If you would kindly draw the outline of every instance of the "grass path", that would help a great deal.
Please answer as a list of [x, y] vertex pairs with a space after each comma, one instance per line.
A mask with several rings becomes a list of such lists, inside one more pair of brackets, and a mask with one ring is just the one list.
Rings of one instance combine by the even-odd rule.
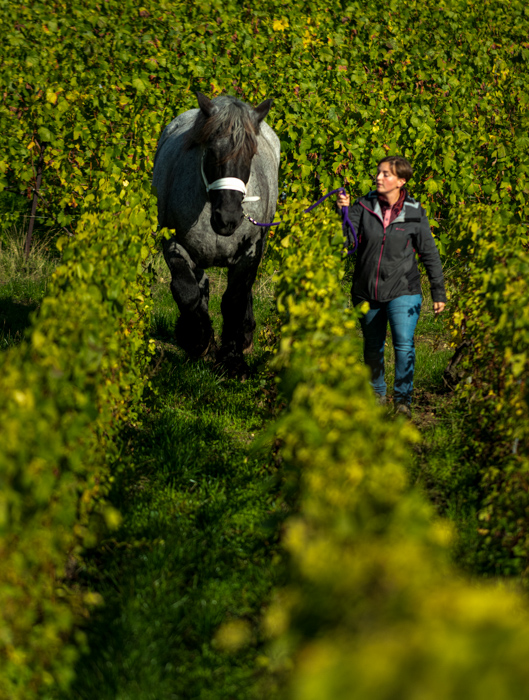
[[[77, 666], [77, 680], [67, 698], [138, 700], [180, 698], [254, 698], [261, 641], [259, 623], [262, 606], [267, 602], [272, 586], [280, 584], [284, 569], [278, 549], [278, 530], [287, 510], [282, 493], [282, 479], [270, 448], [254, 449], [254, 443], [274, 415], [273, 378], [258, 369], [265, 359], [259, 345], [250, 361], [256, 373], [245, 383], [220, 378], [205, 361], [187, 362], [182, 352], [166, 341], [168, 330], [174, 324], [175, 306], [164, 285], [155, 289], [156, 312], [154, 333], [161, 356], [152, 382], [156, 391], [145, 403], [141, 424], [130, 428], [122, 436], [120, 467], [112, 499], [124, 518], [121, 528], [92, 553], [78, 580], [102, 595], [106, 603], [94, 615], [87, 630], [90, 652]], [[248, 642], [235, 654], [220, 646], [215, 639], [219, 629], [224, 630], [228, 645]], [[256, 303], [262, 327], [271, 308], [270, 299]], [[212, 299], [213, 316], [218, 327], [219, 294]]]
[[484, 575], [489, 576], [493, 573], [484, 568], [477, 555], [480, 546], [479, 523], [477, 515], [481, 486], [481, 464], [473, 463], [468, 454], [465, 417], [457, 406], [453, 392], [444, 383], [443, 374], [453, 354], [446, 325], [446, 318], [434, 318], [430, 301], [426, 299], [416, 335], [417, 357], [413, 422], [422, 435], [422, 442], [415, 447], [415, 457], [410, 475], [411, 483], [419, 487], [434, 506], [438, 515], [451, 521], [456, 535], [452, 549], [452, 561], [468, 575], [479, 578]]

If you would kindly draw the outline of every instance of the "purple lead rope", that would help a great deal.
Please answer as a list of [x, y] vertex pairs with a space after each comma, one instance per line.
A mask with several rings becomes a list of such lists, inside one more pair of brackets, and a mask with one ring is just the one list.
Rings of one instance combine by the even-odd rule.
[[351, 232], [353, 239], [354, 243], [353, 247], [347, 250], [347, 255], [350, 255], [355, 252], [358, 246], [358, 241], [356, 232], [354, 227], [350, 221], [348, 215], [348, 206], [342, 206], [342, 226], [343, 234], [347, 241], [347, 228], [349, 228]]
[[[352, 254], [356, 249], [358, 245], [358, 241], [356, 232], [348, 216], [348, 206], [342, 206], [342, 228], [345, 239], [348, 239], [347, 230], [348, 228], [351, 232], [354, 243], [353, 249], [348, 249], [347, 254]], [[304, 213], [308, 213], [328, 198], [334, 194], [340, 193], [345, 194], [345, 188], [339, 188], [329, 192], [308, 208], [304, 210]], [[262, 227], [267, 227], [276, 226], [282, 223], [282, 221], [268, 223], [262, 223], [258, 222], [248, 215], [244, 214], [245, 218], [255, 225]]]

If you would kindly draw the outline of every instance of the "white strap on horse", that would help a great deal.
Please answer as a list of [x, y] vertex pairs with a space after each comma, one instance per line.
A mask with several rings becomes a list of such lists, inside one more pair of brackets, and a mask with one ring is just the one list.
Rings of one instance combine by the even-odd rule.
[[241, 180], [237, 178], [229, 177], [217, 179], [213, 183], [209, 184], [204, 171], [205, 150], [201, 160], [201, 173], [207, 192], [214, 190], [233, 190], [241, 192], [244, 196], [242, 203], [261, 200], [259, 196], [246, 196], [247, 192], [246, 184]]

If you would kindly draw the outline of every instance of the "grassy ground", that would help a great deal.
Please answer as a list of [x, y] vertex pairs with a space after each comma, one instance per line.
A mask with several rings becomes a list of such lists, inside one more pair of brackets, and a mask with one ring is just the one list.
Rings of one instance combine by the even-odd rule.
[[45, 239], [36, 239], [27, 258], [24, 251], [25, 241], [25, 229], [11, 229], [5, 236], [3, 243], [0, 237], [0, 351], [17, 344], [23, 339], [25, 329], [30, 325], [31, 313], [37, 311], [46, 292], [47, 281], [56, 264], [56, 260], [50, 253], [50, 247]]
[[[91, 653], [80, 660], [77, 681], [67, 698], [157, 700], [164, 698], [255, 698], [255, 685], [260, 681], [259, 658], [262, 643], [259, 622], [263, 605], [268, 601], [272, 587], [281, 583], [284, 568], [278, 546], [279, 528], [288, 510], [282, 490], [283, 484], [272, 446], [254, 447], [274, 414], [276, 404], [273, 378], [265, 369], [265, 352], [258, 344], [248, 363], [255, 372], [247, 382], [224, 379], [206, 361], [191, 362], [171, 343], [176, 310], [162, 271], [153, 292], [156, 308], [152, 332], [157, 343], [158, 355], [152, 379], [155, 392], [145, 401], [141, 423], [128, 428], [122, 436], [120, 468], [112, 499], [125, 518], [117, 534], [93, 551], [77, 575], [79, 582], [102, 594], [105, 604], [94, 616], [87, 631]], [[258, 323], [262, 329], [272, 311], [272, 298], [265, 283], [257, 284], [256, 305]], [[220, 273], [212, 279], [211, 309], [215, 327], [220, 328], [219, 303], [225, 279]]]
[[[453, 392], [444, 382], [443, 374], [453, 353], [446, 322], [450, 312], [450, 305], [441, 317], [434, 317], [432, 303], [428, 294], [424, 293], [423, 309], [416, 333], [416, 348], [417, 358], [415, 380], [413, 421], [422, 434], [422, 441], [415, 449], [415, 457], [410, 476], [411, 482], [419, 487], [433, 504], [438, 514], [450, 520], [454, 525], [457, 534], [452, 552], [454, 562], [472, 576], [482, 574], [474, 555], [479, 537], [476, 510], [480, 485], [480, 470], [478, 464], [470, 464], [465, 454], [465, 418], [457, 408]], [[454, 296], [458, 291], [452, 288], [451, 292]]]

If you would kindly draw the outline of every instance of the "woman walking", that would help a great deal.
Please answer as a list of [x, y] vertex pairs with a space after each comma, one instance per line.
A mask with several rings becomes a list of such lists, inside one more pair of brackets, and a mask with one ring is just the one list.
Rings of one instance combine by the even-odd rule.
[[[358, 233], [358, 247], [352, 285], [352, 299], [355, 306], [365, 301], [369, 302], [369, 309], [360, 321], [364, 339], [364, 359], [371, 371], [371, 382], [380, 403], [386, 403], [386, 389], [384, 362], [384, 350], [388, 321], [391, 330], [395, 354], [394, 404], [396, 411], [410, 417], [415, 363], [414, 334], [422, 304], [420, 277], [416, 257], [416, 252], [428, 273], [435, 315], [441, 313], [445, 307], [446, 299], [441, 262], [430, 228], [425, 211], [417, 201], [408, 195], [404, 186], [413, 173], [410, 163], [403, 157], [389, 156], [378, 162], [375, 190], [356, 200], [349, 213], [349, 218]], [[350, 195], [339, 195], [337, 202], [339, 208], [350, 205]]]

